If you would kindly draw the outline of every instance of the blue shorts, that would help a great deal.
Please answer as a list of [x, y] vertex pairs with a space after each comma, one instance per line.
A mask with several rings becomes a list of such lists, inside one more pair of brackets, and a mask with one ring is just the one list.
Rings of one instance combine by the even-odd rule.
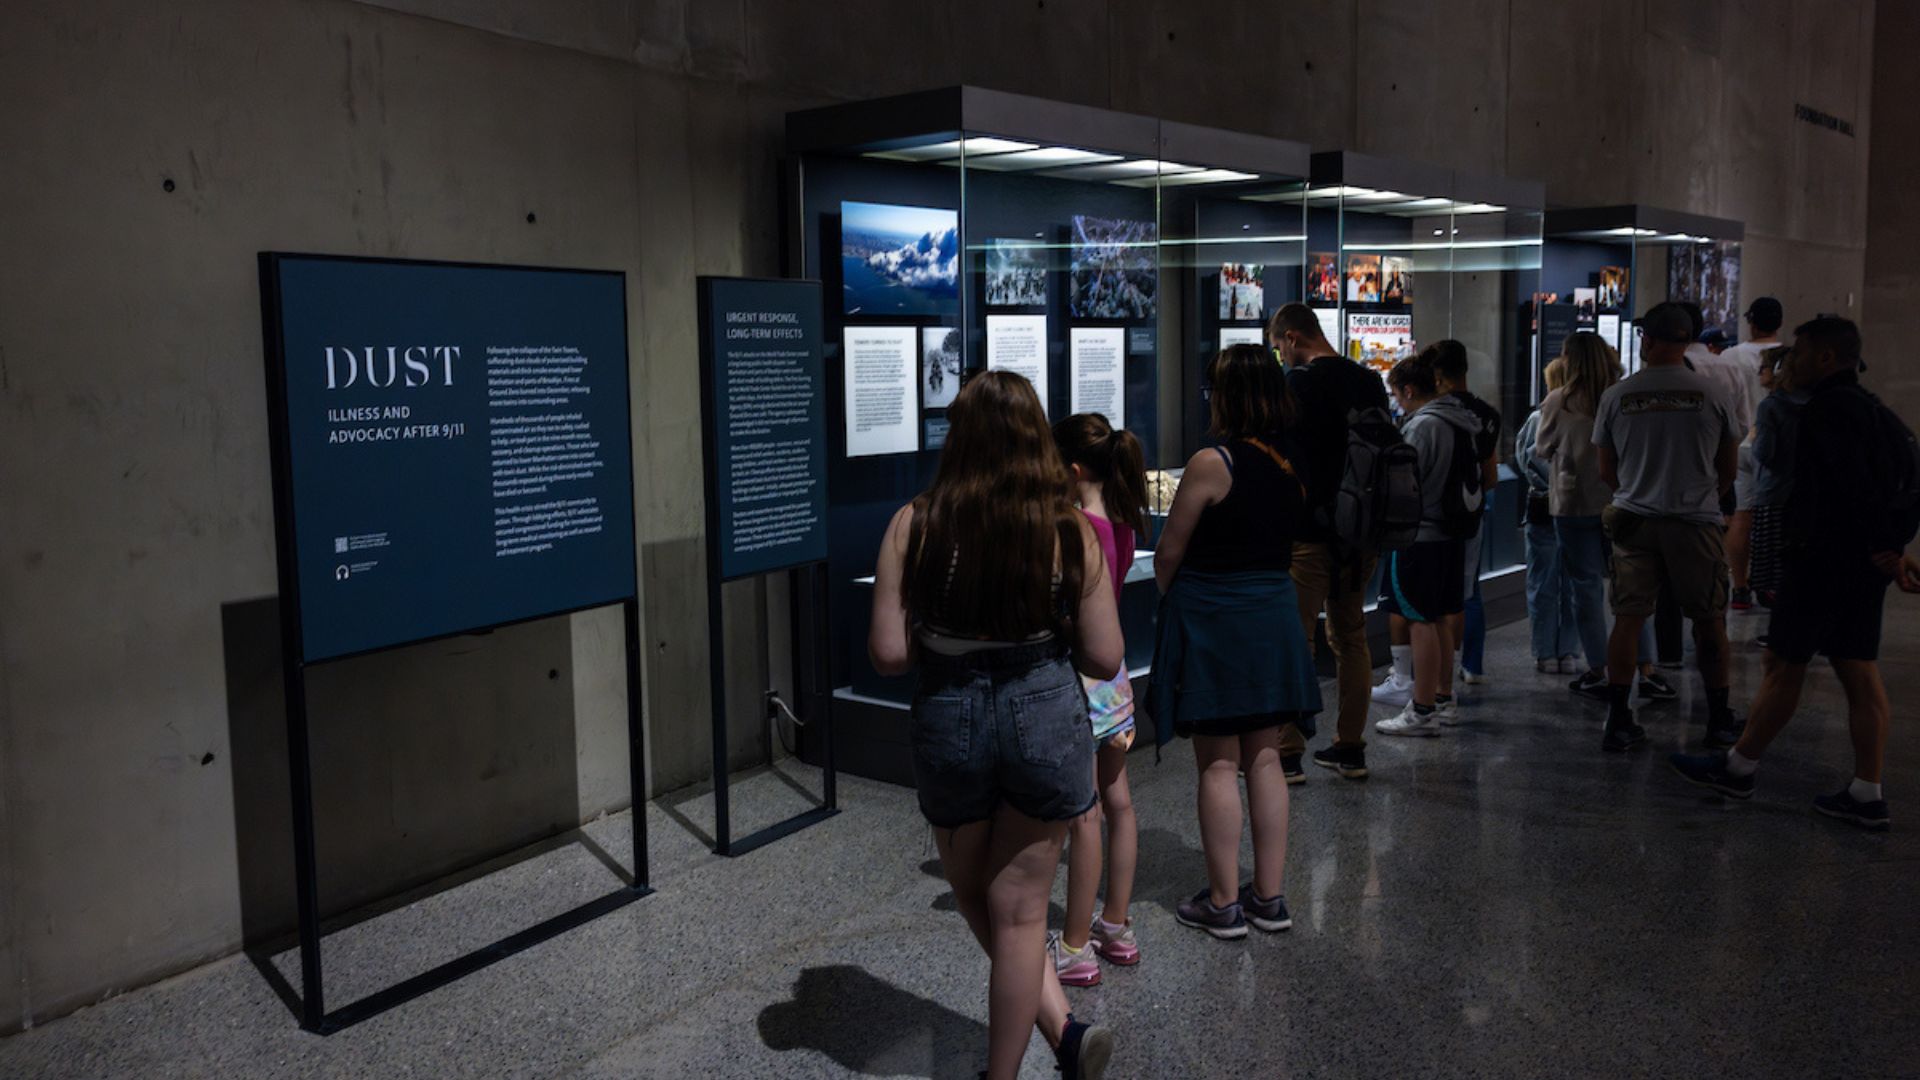
[[945, 656], [922, 650], [919, 681], [912, 705], [911, 738], [915, 778], [921, 812], [933, 826], [950, 829], [989, 819], [1003, 800], [1024, 816], [1047, 822], [1075, 820], [1094, 805], [1094, 739], [1090, 729], [1087, 696], [1063, 645], [1053, 643], [992, 649], [961, 656]]
[[1467, 542], [1459, 539], [1414, 542], [1408, 549], [1388, 553], [1382, 573], [1381, 609], [1401, 616], [1412, 622], [1426, 623], [1464, 611]]

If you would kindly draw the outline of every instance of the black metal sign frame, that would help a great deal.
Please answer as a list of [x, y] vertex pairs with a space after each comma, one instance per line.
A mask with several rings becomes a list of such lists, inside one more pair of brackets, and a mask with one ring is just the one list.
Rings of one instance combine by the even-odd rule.
[[[720, 408], [715, 396], [716, 352], [712, 338], [713, 286], [716, 282], [755, 282], [820, 285], [807, 279], [700, 276], [697, 280], [705, 506], [709, 664], [712, 723], [714, 824], [713, 849], [718, 855], [735, 858], [839, 814], [832, 717], [826, 691], [826, 642], [830, 632], [824, 604], [802, 602], [803, 595], [824, 596], [827, 562], [815, 560], [729, 579], [723, 577], [720, 532], [719, 480], [715, 436]], [[731, 831], [724, 620], [721, 589], [727, 580], [744, 580], [785, 572], [791, 584], [796, 679], [802, 724], [819, 724], [824, 748], [821, 804], [736, 840]]]
[[[561, 268], [263, 252], [259, 258], [275, 524], [283, 685], [287, 720], [301, 984], [297, 1013], [302, 1029], [326, 1036], [414, 999], [652, 893], [649, 880], [638, 590], [602, 602], [310, 662], [304, 656], [287, 401], [286, 366], [281, 320], [278, 263], [282, 257], [431, 266], [543, 271]], [[624, 619], [629, 777], [633, 799], [633, 880], [602, 896], [334, 1010], [326, 1009], [321, 949], [322, 917], [319, 904], [306, 669], [413, 644], [478, 633], [616, 604], [622, 605]], [[630, 402], [626, 404], [628, 439], [632, 431]], [[629, 362], [623, 349], [622, 371]]]

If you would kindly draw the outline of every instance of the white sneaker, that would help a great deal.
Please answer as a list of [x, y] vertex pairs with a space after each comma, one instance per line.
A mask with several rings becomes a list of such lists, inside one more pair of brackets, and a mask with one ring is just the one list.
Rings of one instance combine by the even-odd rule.
[[1446, 727], [1456, 726], [1462, 722], [1459, 712], [1460, 698], [1457, 694], [1454, 698], [1444, 703], [1437, 703], [1434, 715], [1440, 725]]
[[1404, 706], [1410, 702], [1414, 683], [1410, 679], [1402, 681], [1396, 672], [1390, 671], [1384, 680], [1372, 690], [1372, 700], [1387, 705]]
[[1418, 714], [1414, 705], [1410, 701], [1399, 715], [1377, 722], [1375, 731], [1381, 735], [1431, 737], [1440, 734], [1440, 722], [1438, 711], [1422, 716]]
[[1489, 682], [1489, 677], [1483, 673], [1477, 674], [1466, 671], [1463, 666], [1457, 670], [1456, 681], [1469, 685], [1479, 685]]

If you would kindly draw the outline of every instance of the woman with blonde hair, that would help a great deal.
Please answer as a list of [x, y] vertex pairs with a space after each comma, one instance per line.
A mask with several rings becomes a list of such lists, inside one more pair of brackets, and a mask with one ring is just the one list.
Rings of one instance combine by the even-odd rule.
[[[1624, 375], [1616, 350], [1593, 332], [1581, 331], [1568, 337], [1558, 362], [1563, 365], [1565, 384], [1547, 395], [1540, 408], [1541, 422], [1534, 446], [1535, 456], [1550, 463], [1549, 510], [1579, 637], [1588, 667], [1569, 687], [1576, 693], [1605, 696], [1608, 629], [1605, 590], [1609, 546], [1601, 525], [1601, 511], [1612, 501], [1612, 491], [1600, 476], [1597, 448], [1592, 443], [1595, 416], [1601, 396]], [[1639, 693], [1645, 700], [1670, 700], [1678, 695], [1670, 685], [1643, 663]]]
[[1070, 1013], [1046, 945], [1049, 901], [1068, 826], [1094, 806], [1094, 746], [1081, 676], [1112, 680], [1122, 666], [1123, 649], [1114, 596], [1095, 529], [1075, 505], [1076, 491], [1037, 396], [1026, 379], [1008, 372], [990, 370], [965, 383], [949, 413], [951, 425], [934, 483], [893, 517], [879, 550], [868, 649], [875, 669], [888, 676], [919, 669], [911, 712], [910, 742], [920, 809], [934, 829], [940, 861], [960, 912], [990, 960], [988, 1076], [1000, 1080], [1016, 1078], [1036, 1022], [1068, 1079], [1101, 1077], [1114, 1049], [1111, 1029], [1083, 1024]]
[[[1551, 513], [1549, 494], [1553, 481], [1548, 463], [1534, 453], [1542, 412], [1536, 407], [1516, 433], [1513, 462], [1527, 485], [1524, 522], [1527, 566], [1526, 594], [1536, 672], [1569, 672], [1567, 664], [1581, 646]], [[1564, 359], [1556, 358], [1547, 364], [1542, 374], [1549, 393], [1564, 387], [1566, 379]]]

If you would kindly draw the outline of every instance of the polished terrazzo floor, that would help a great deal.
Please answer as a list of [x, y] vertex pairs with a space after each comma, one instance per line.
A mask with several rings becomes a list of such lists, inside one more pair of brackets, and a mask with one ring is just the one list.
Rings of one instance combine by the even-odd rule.
[[[1112, 1077], [1887, 1077], [1920, 1075], [1920, 821], [1920, 602], [1890, 602], [1886, 667], [1896, 711], [1888, 783], [1895, 831], [1871, 835], [1811, 814], [1809, 800], [1844, 783], [1851, 764], [1836, 681], [1821, 671], [1749, 804], [1731, 804], [1674, 780], [1662, 757], [1697, 736], [1703, 717], [1693, 676], [1681, 701], [1647, 712], [1655, 745], [1629, 758], [1598, 753], [1601, 706], [1569, 699], [1561, 680], [1532, 673], [1522, 624], [1494, 631], [1490, 683], [1469, 710], [1470, 721], [1440, 740], [1372, 743], [1373, 779], [1350, 783], [1318, 769], [1294, 795], [1287, 891], [1297, 923], [1290, 933], [1224, 944], [1175, 925], [1171, 905], [1201, 885], [1191, 757], [1182, 744], [1132, 758], [1144, 853], [1135, 911], [1145, 962], [1073, 995], [1081, 1010], [1122, 1030]], [[684, 796], [650, 806], [658, 894], [326, 1039], [303, 1034], [260, 972], [236, 957], [0, 1041], [0, 1077], [973, 1077], [983, 1058], [986, 966], [955, 915], [909, 791], [846, 778], [841, 817], [736, 861], [713, 858], [700, 843], [708, 801]], [[615, 884], [593, 847], [624, 854], [631, 826], [623, 815], [590, 826], [584, 839], [328, 937], [329, 992], [341, 1002], [484, 944]], [[791, 765], [738, 783], [736, 814], [749, 826], [799, 810], [810, 770]], [[1741, 644], [1736, 698], [1758, 680], [1757, 653]], [[1764, 619], [1736, 619], [1735, 639], [1749, 642]], [[1033, 1053], [1026, 1075], [1054, 1076], [1045, 1054]]]

